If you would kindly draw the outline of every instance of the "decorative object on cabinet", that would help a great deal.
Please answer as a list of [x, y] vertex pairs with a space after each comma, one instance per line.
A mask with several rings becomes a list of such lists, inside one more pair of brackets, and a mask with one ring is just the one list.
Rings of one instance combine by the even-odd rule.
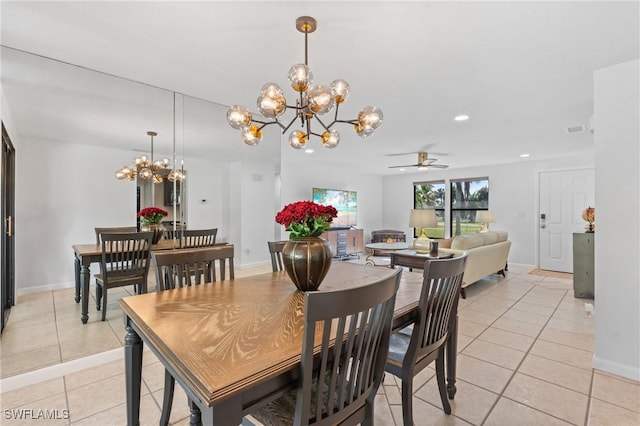
[[413, 247], [419, 253], [426, 253], [430, 251], [431, 247], [431, 241], [427, 236], [425, 228], [435, 228], [437, 223], [435, 210], [431, 209], [413, 209], [410, 211], [409, 226], [411, 227], [419, 229], [419, 236], [414, 240]]
[[581, 215], [582, 219], [589, 223], [585, 226], [585, 228], [587, 233], [593, 233], [595, 230], [595, 224], [594, 226], [595, 218], [595, 208], [589, 206], [583, 211]]
[[406, 242], [406, 237], [405, 233], [401, 231], [384, 229], [385, 230], [376, 230], [371, 232], [371, 243], [383, 243], [402, 242]]
[[[297, 149], [304, 148], [312, 134], [318, 136], [325, 148], [334, 148], [340, 143], [340, 135], [333, 127], [337, 122], [353, 125], [356, 133], [363, 138], [370, 136], [383, 123], [383, 114], [379, 108], [372, 106], [364, 107], [355, 119], [348, 120], [338, 119], [338, 111], [340, 104], [346, 100], [350, 91], [350, 85], [343, 79], [334, 80], [330, 85], [313, 84], [313, 75], [308, 65], [307, 39], [309, 33], [314, 32], [317, 26], [316, 20], [309, 16], [301, 16], [296, 21], [296, 29], [304, 34], [305, 40], [304, 49], [305, 53], [304, 64], [296, 64], [289, 70], [288, 77], [291, 86], [300, 95], [294, 104], [288, 104], [282, 89], [276, 83], [268, 83], [263, 86], [257, 101], [257, 107], [261, 114], [272, 121], [263, 121], [255, 119], [246, 107], [238, 105], [231, 106], [227, 113], [227, 120], [230, 126], [241, 131], [243, 141], [248, 145], [255, 145], [261, 141], [263, 135], [262, 128], [272, 124], [278, 124], [283, 134], [299, 119], [302, 130], [294, 130], [288, 138], [291, 147]], [[287, 124], [283, 124], [278, 118], [289, 109], [295, 110], [295, 114]], [[318, 116], [323, 115], [333, 110], [335, 105], [334, 119], [326, 123]], [[311, 125], [314, 118], [320, 126], [320, 134], [313, 130]]]

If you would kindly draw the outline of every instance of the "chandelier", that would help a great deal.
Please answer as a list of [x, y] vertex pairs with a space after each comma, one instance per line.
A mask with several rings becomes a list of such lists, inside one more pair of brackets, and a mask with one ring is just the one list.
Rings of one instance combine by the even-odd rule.
[[[154, 150], [153, 137], [157, 136], [157, 132], [151, 131], [146, 132], [151, 138], [151, 146], [150, 157], [143, 155], [134, 158], [132, 167], [124, 166], [115, 172], [115, 177], [120, 180], [126, 180], [133, 181], [137, 177], [146, 180], [152, 180], [153, 183], [162, 183], [164, 179], [162, 171], [169, 169], [170, 161], [168, 158], [163, 158], [154, 162]], [[179, 170], [170, 170], [167, 175], [167, 180], [172, 182], [177, 181], [183, 181], [185, 177], [184, 173]]]
[[[356, 133], [363, 138], [370, 136], [383, 122], [383, 114], [379, 108], [369, 105], [360, 111], [356, 119], [348, 120], [338, 120], [338, 108], [347, 98], [351, 88], [345, 80], [339, 79], [333, 81], [329, 86], [320, 84], [313, 85], [313, 75], [308, 65], [308, 34], [316, 31], [317, 23], [313, 17], [303, 16], [296, 20], [296, 29], [305, 35], [305, 64], [296, 64], [289, 70], [288, 79], [293, 89], [300, 94], [294, 106], [287, 104], [283, 90], [275, 83], [268, 83], [263, 86], [257, 101], [257, 106], [260, 113], [272, 121], [261, 121], [253, 118], [248, 109], [239, 105], [232, 105], [227, 112], [227, 120], [230, 126], [241, 131], [243, 141], [248, 145], [257, 145], [263, 137], [262, 128], [275, 123], [281, 128], [283, 134], [299, 119], [301, 129], [292, 131], [288, 139], [292, 148], [299, 149], [305, 147], [311, 135], [318, 136], [325, 148], [334, 148], [340, 143], [340, 134], [332, 127], [337, 123], [352, 124]], [[283, 124], [279, 118], [288, 110], [292, 110], [296, 113], [288, 124]], [[319, 116], [329, 113], [335, 108], [335, 113], [332, 120], [326, 124]], [[319, 132], [314, 131], [311, 125], [314, 120], [319, 124]]]

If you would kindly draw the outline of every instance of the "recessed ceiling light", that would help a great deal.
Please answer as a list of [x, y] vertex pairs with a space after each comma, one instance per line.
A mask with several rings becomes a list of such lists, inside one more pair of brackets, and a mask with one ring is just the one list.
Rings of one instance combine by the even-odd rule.
[[521, 159], [522, 158], [526, 158], [530, 157], [530, 154], [528, 153], [522, 153], [524, 154], [520, 154]]
[[305, 153], [310, 154], [314, 152], [314, 150], [312, 149], [307, 149], [306, 148]]
[[465, 121], [469, 119], [469, 116], [467, 115], [462, 114], [454, 117], [454, 120], [457, 121]]

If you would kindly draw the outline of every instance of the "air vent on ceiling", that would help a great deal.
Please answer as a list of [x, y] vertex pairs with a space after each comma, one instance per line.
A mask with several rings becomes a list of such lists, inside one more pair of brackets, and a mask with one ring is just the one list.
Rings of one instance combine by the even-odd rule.
[[572, 133], [581, 132], [587, 129], [585, 127], [584, 125], [580, 125], [578, 126], [574, 126], [566, 128], [567, 133]]

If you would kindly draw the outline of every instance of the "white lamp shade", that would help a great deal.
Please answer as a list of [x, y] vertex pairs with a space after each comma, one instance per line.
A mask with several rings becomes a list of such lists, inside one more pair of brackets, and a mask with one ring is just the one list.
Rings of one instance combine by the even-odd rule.
[[495, 223], [496, 221], [494, 212], [488, 210], [486, 211], [478, 211], [476, 214], [476, 222], [479, 223]]
[[433, 228], [437, 226], [436, 214], [435, 210], [431, 209], [413, 209], [410, 211], [409, 226], [415, 228]]

